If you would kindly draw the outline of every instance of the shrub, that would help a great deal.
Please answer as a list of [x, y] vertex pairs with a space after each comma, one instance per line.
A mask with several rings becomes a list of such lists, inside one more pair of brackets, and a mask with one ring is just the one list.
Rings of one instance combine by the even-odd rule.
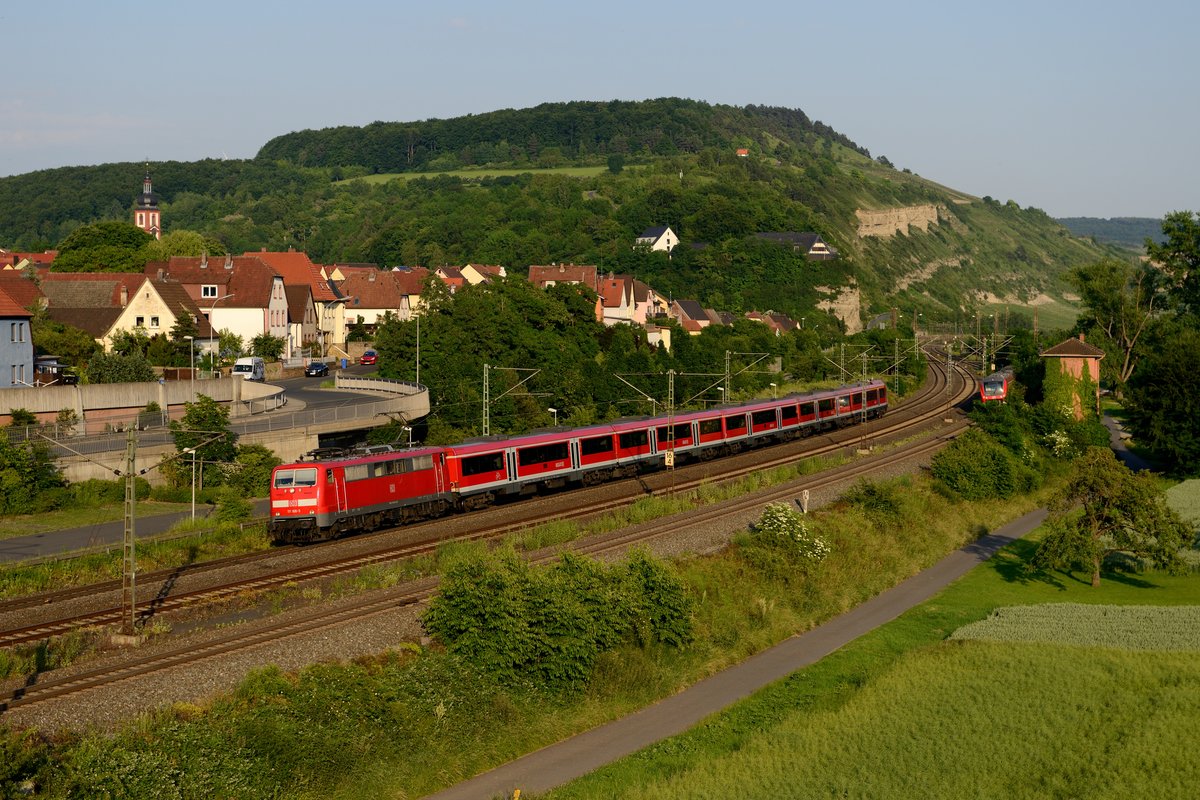
[[820, 563], [830, 552], [830, 546], [821, 536], [810, 530], [804, 515], [796, 509], [785, 503], [772, 503], [767, 505], [748, 535], [739, 541], [743, 558], [766, 575], [781, 580], [788, 581], [797, 576], [801, 576]]
[[1019, 463], [1010, 453], [980, 430], [968, 430], [932, 459], [931, 468], [933, 476], [956, 495], [965, 499], [974, 500], [996, 497], [1005, 498], [1037, 488], [1038, 479], [1036, 473]]
[[230, 523], [239, 522], [251, 517], [253, 513], [253, 505], [238, 489], [231, 487], [221, 487], [217, 495], [216, 503], [215, 520], [220, 523]]
[[268, 495], [270, 478], [273, 468], [283, 462], [270, 449], [262, 445], [238, 445], [237, 450], [236, 462], [226, 475], [224, 483], [241, 492], [244, 497], [262, 497]]
[[600, 654], [625, 643], [646, 646], [656, 642], [677, 646], [691, 640], [691, 604], [681, 583], [668, 567], [643, 553], [634, 554], [625, 565], [608, 566], [567, 553], [556, 566], [536, 571], [510, 551], [498, 556], [484, 555], [460, 562], [444, 575], [440, 590], [422, 620], [427, 630], [455, 654], [466, 659], [494, 679], [509, 685], [531, 678], [555, 690], [577, 686], [590, 677]]
[[862, 479], [857, 482], [841, 496], [841, 500], [860, 509], [867, 514], [892, 518], [899, 518], [902, 508], [901, 484], [885, 484]]
[[[91, 479], [74, 483], [69, 488], [71, 501], [77, 505], [91, 507], [121, 503], [125, 500], [125, 482], [123, 478], [113, 480]], [[144, 500], [152, 496], [152, 490], [147, 480], [139, 477], [135, 479], [135, 495], [138, 500]]]

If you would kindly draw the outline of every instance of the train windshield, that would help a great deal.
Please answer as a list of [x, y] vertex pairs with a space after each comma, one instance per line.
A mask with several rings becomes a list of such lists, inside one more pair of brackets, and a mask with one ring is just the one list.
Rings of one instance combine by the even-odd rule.
[[985, 381], [983, 384], [983, 392], [985, 396], [994, 397], [999, 397], [1004, 395], [1005, 391], [1005, 385], [1003, 381]]
[[274, 477], [274, 488], [282, 488], [308, 487], [316, 485], [317, 477], [317, 470], [314, 466], [309, 468], [283, 469], [277, 470]]

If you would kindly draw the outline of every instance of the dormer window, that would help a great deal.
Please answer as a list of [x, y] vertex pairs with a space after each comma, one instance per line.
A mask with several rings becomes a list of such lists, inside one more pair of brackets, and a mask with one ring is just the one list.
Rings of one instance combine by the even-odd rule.
[[218, 298], [218, 287], [215, 285], [202, 285], [201, 290], [201, 298]]

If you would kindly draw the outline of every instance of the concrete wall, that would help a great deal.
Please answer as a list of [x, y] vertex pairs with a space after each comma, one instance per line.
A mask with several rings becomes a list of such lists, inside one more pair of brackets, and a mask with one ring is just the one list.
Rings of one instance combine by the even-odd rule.
[[[72, 409], [81, 422], [76, 428], [77, 435], [103, 432], [113, 427], [116, 421], [130, 421], [151, 402], [155, 402], [173, 418], [181, 417], [186, 403], [193, 399], [193, 391], [231, 406], [231, 417], [237, 418], [274, 407], [273, 398], [282, 402], [282, 388], [268, 384], [247, 382], [240, 378], [223, 377], [219, 378], [174, 381], [39, 387], [7, 389], [0, 393], [0, 427], [11, 423], [11, 410], [22, 408], [34, 413], [42, 424], [54, 424], [61, 409]], [[282, 368], [276, 363], [268, 366], [279, 372]]]

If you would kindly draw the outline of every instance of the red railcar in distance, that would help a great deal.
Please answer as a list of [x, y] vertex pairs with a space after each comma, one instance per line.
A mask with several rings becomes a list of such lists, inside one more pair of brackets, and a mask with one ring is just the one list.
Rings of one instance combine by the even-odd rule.
[[1013, 378], [1013, 371], [1011, 367], [1007, 367], [982, 378], [980, 385], [980, 401], [985, 402], [1005, 401], [1008, 397]]
[[278, 466], [272, 474], [270, 530], [276, 543], [308, 542], [488, 505], [503, 496], [535, 493], [574, 484], [588, 485], [635, 475], [639, 471], [662, 468], [665, 464], [729, 454], [745, 448], [854, 424], [887, 412], [887, 388], [880, 380], [811, 393], [638, 419], [627, 419], [579, 428], [558, 428], [510, 437], [492, 437], [444, 447], [393, 449], [354, 454], [315, 454], [314, 459]]

